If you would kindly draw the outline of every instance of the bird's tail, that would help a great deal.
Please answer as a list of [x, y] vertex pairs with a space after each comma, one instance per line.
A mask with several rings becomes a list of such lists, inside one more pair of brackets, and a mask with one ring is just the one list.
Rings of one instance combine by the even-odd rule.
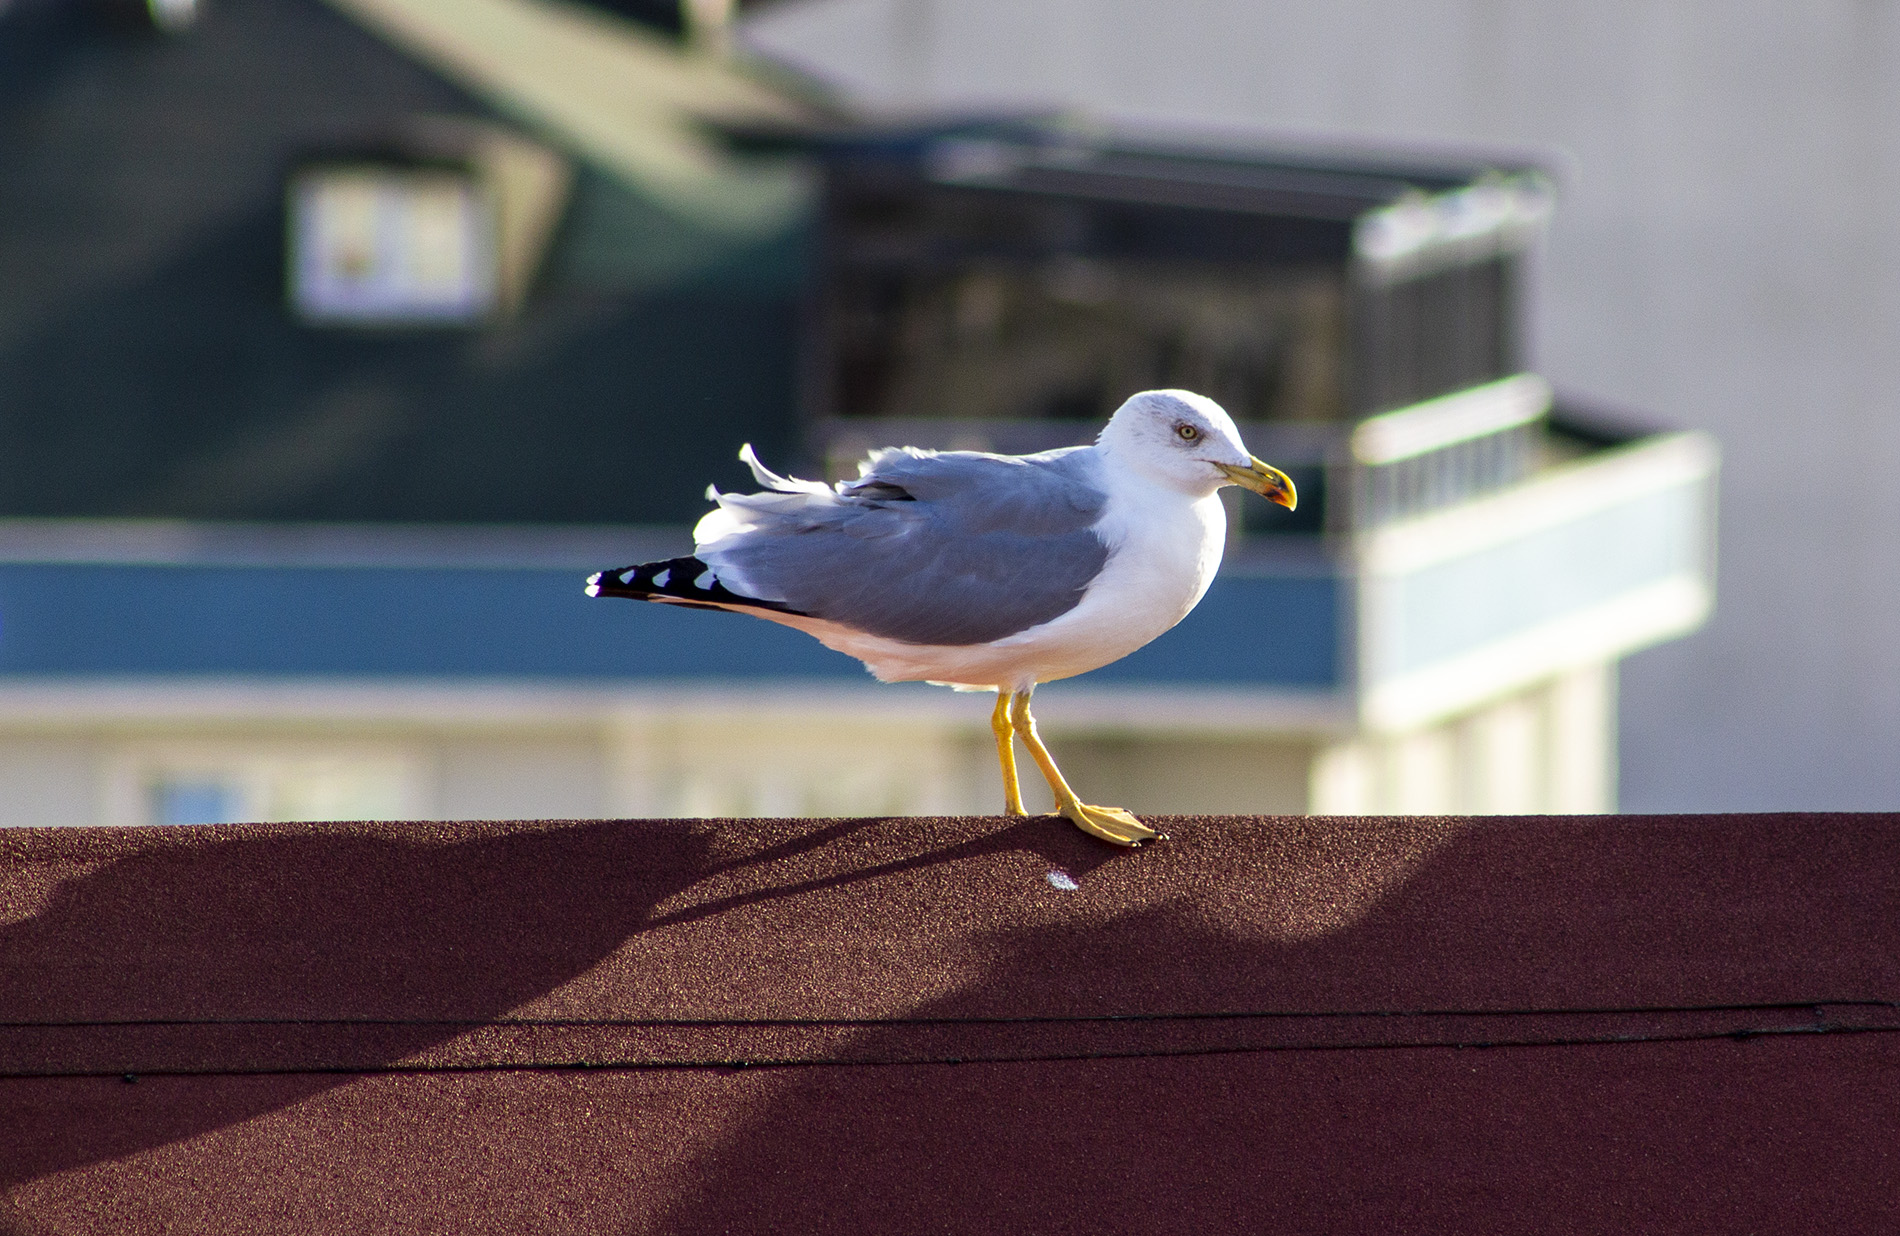
[[734, 607], [792, 612], [786, 605], [735, 594], [718, 580], [712, 566], [691, 555], [598, 572], [588, 578], [585, 592], [592, 597], [618, 597], [706, 608], [729, 609]]

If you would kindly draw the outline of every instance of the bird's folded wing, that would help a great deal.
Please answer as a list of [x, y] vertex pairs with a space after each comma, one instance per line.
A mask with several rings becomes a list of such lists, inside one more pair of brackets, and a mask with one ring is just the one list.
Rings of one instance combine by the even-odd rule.
[[1093, 530], [1106, 503], [1086, 451], [1023, 457], [900, 449], [874, 454], [860, 479], [833, 490], [775, 485], [767, 494], [718, 496], [721, 509], [709, 515], [696, 532], [700, 555], [733, 590], [903, 643], [952, 646], [987, 643], [1051, 620], [1073, 608], [1108, 558], [1108, 547]]

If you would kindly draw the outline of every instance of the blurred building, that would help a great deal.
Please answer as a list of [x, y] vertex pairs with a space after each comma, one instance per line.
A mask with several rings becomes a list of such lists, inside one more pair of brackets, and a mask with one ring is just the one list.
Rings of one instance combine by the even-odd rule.
[[1334, 5], [1218, 0], [1072, 0], [1031, 6], [990, 0], [788, 0], [744, 21], [741, 42], [820, 76], [859, 105], [896, 109], [1070, 106], [1317, 142], [1443, 150], [1534, 150], [1554, 162], [1563, 193], [1533, 300], [1536, 367], [1557, 385], [1719, 434], [1724, 447], [1723, 604], [1703, 633], [1632, 658], [1621, 677], [1624, 805], [1635, 810], [1890, 809], [1900, 794], [1900, 608], [1894, 604], [1891, 565], [1900, 555], [1900, 495], [1889, 480], [1900, 446], [1894, 391], [1900, 390], [1900, 252], [1889, 206], [1900, 178], [1900, 8], [1842, 0], [1746, 7], [1715, 0], [1621, 1], [1582, 8], [1556, 0], [1379, 1]]
[[881, 442], [1021, 451], [1084, 441], [1128, 390], [1184, 384], [1221, 399], [1256, 450], [1302, 484], [1296, 519], [1240, 505], [1224, 576], [1182, 627], [1124, 662], [1044, 693], [1038, 713], [1088, 795], [1144, 811], [1593, 811], [1615, 803], [1615, 661], [1701, 623], [1712, 601], [1713, 448], [1696, 435], [1652, 435], [1568, 408], [1528, 367], [1522, 291], [1552, 201], [1548, 178], [1523, 162], [1326, 155], [1044, 120], [854, 124], [791, 78], [722, 57], [716, 9], [668, 33], [606, 11], [513, 0], [225, 0], [207, 10], [38, 3], [0, 21], [0, 359], [0, 815], [17, 824], [369, 817], [993, 812], [998, 800], [985, 703], [927, 687], [878, 687], [851, 661], [770, 623], [585, 599], [586, 571], [683, 551], [704, 483], [743, 484], [735, 446], [836, 473]]

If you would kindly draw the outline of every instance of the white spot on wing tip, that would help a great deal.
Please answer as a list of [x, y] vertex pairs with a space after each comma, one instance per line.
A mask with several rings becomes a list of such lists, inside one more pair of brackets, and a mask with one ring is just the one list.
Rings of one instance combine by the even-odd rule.
[[654, 586], [659, 587], [666, 587], [672, 573], [670, 568], [664, 568], [654, 576]]
[[717, 579], [712, 568], [708, 567], [705, 571], [694, 580], [693, 586], [703, 592], [716, 583]]
[[1049, 885], [1059, 891], [1069, 892], [1079, 890], [1079, 885], [1075, 879], [1065, 871], [1058, 868], [1047, 872], [1046, 879]]

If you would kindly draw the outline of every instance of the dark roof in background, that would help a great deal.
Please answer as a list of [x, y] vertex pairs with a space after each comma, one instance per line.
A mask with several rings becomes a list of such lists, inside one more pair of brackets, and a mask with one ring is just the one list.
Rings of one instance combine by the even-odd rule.
[[[529, 308], [517, 320], [482, 330], [373, 335], [306, 329], [283, 307], [283, 178], [298, 152], [418, 113], [494, 116], [489, 106], [316, 0], [218, 0], [195, 25], [170, 39], [99, 18], [92, 5], [37, 3], [0, 18], [0, 455], [0, 514], [434, 521], [675, 522], [699, 513], [706, 480], [743, 475], [731, 454], [746, 439], [775, 454], [790, 440], [795, 295], [804, 262], [800, 230], [724, 252], [613, 177], [582, 161], [571, 204]], [[654, 278], [655, 255], [697, 254], [675, 278]]]
[[821, 131], [807, 141], [843, 167], [890, 165], [950, 183], [972, 183], [993, 188], [1265, 214], [1348, 220], [1411, 192], [1435, 193], [1461, 187], [1486, 174], [1544, 171], [1528, 163], [1407, 157], [1387, 152], [1349, 152], [1191, 138], [1182, 133], [1109, 122], [1086, 116], [1057, 114], [952, 117]]
[[1096, 844], [1056, 818], [438, 823], [8, 830], [0, 834], [0, 1226], [12, 1231], [870, 1232], [1663, 1231], [1887, 1231], [1895, 1218], [1900, 965], [1900, 817], [1787, 816], [1168, 820], [1169, 840], [1131, 853]]

